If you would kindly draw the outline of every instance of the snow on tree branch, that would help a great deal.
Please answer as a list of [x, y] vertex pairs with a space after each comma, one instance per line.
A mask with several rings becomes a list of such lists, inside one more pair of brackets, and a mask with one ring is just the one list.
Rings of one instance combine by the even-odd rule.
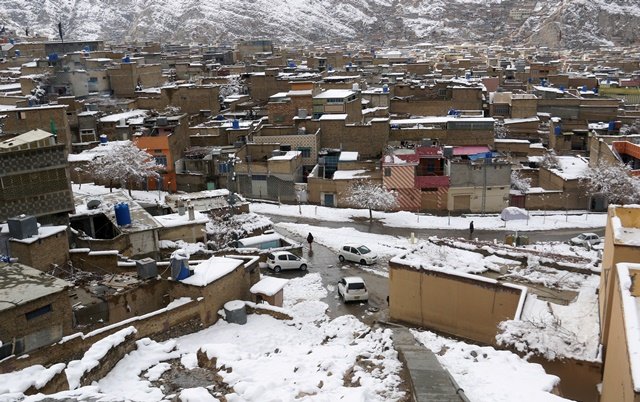
[[544, 155], [540, 163], [540, 167], [541, 166], [548, 169], [554, 169], [559, 168], [560, 164], [557, 156], [554, 150], [550, 150]]
[[149, 179], [158, 179], [160, 176], [157, 170], [161, 169], [162, 165], [157, 165], [155, 159], [145, 151], [138, 148], [131, 142], [124, 144], [109, 144], [110, 149], [105, 153], [92, 161], [89, 169], [94, 179], [109, 182], [111, 187], [111, 183], [119, 183], [123, 187], [127, 187], [130, 191], [132, 183], [139, 184]]
[[609, 203], [622, 204], [636, 203], [640, 201], [640, 178], [631, 175], [631, 169], [628, 165], [618, 164], [603, 163], [594, 168], [590, 168], [585, 179], [581, 181], [586, 190], [587, 195], [592, 196], [603, 196], [607, 199]]
[[372, 210], [387, 210], [395, 206], [397, 202], [397, 196], [395, 192], [387, 190], [381, 185], [366, 181], [356, 181], [345, 191], [345, 201], [351, 205], [368, 209], [370, 215], [370, 219], [372, 219]]
[[511, 188], [523, 192], [521, 193], [526, 193], [531, 186], [531, 178], [527, 178], [522, 176], [521, 172], [517, 170], [513, 170], [511, 174]]

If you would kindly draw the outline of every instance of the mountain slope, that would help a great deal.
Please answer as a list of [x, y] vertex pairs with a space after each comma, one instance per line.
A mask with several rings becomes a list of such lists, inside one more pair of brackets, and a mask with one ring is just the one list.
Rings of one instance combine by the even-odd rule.
[[587, 47], [612, 44], [632, 44], [638, 41], [640, 29], [640, 0], [546, 0], [542, 1], [518, 0], [269, 0], [4, 0], [0, 14], [0, 23], [23, 33], [26, 26], [32, 32], [55, 36], [57, 22], [62, 20], [66, 38], [84, 38], [112, 40], [134, 39], [139, 40], [218, 42], [253, 37], [270, 37], [279, 41], [296, 43], [376, 42], [399, 38], [435, 41], [482, 41], [490, 43], [508, 43], [542, 45], [553, 47]]

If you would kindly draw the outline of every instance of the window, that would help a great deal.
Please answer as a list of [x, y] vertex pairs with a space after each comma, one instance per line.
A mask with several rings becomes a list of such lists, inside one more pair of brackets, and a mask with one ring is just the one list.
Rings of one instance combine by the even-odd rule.
[[168, 158], [164, 155], [155, 155], [154, 158], [157, 165], [165, 166], [166, 167], [168, 162], [167, 159]]
[[301, 156], [304, 158], [308, 158], [311, 157], [311, 148], [305, 147], [298, 147], [297, 150], [301, 152]]
[[32, 311], [26, 313], [25, 315], [27, 320], [30, 320], [38, 317], [48, 313], [52, 311], [52, 307], [51, 304], [47, 304], [49, 305], [44, 306]]
[[390, 177], [391, 175], [391, 168], [389, 167], [385, 167], [384, 170], [384, 176], [386, 177]]

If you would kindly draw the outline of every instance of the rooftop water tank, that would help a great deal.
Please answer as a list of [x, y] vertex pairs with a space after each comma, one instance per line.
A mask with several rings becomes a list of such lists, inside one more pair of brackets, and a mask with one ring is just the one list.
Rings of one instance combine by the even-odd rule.
[[389, 88], [388, 84], [384, 84], [382, 88], [383, 92], [383, 93], [387, 93], [389, 92]]
[[247, 320], [246, 310], [244, 301], [239, 300], [233, 300], [224, 304], [224, 309], [226, 321], [230, 323], [241, 324], [241, 325], [246, 324]]
[[38, 230], [37, 221], [35, 217], [30, 215], [26, 215], [22, 214], [22, 215], [7, 219], [8, 226], [9, 230], [9, 234], [11, 238], [20, 239], [24, 239], [38, 234]]
[[130, 58], [128, 55], [122, 58], [122, 63], [127, 63], [127, 64], [131, 62]]
[[171, 273], [171, 277], [175, 280], [181, 280], [191, 276], [188, 260], [189, 257], [186, 251], [182, 249], [178, 249], [171, 254], [170, 263]]
[[131, 218], [129, 206], [127, 203], [119, 203], [114, 206], [116, 221], [118, 226], [125, 226], [131, 224]]
[[107, 135], [103, 134], [102, 133], [99, 137], [99, 141], [101, 145], [104, 145], [108, 143], [108, 139]]
[[150, 258], [144, 258], [136, 261], [137, 274], [140, 279], [148, 279], [156, 277], [158, 274], [157, 263], [154, 259]]
[[610, 122], [609, 120], [608, 127], [608, 131], [615, 131], [615, 124], [616, 122], [612, 120]]
[[559, 125], [558, 125], [554, 127], [554, 133], [557, 137], [558, 136], [562, 134], [562, 127]]
[[21, 53], [21, 51], [19, 50], [15, 50], [15, 55], [16, 57], [20, 57]]
[[240, 129], [240, 124], [239, 120], [235, 119], [232, 122], [232, 128], [235, 129]]

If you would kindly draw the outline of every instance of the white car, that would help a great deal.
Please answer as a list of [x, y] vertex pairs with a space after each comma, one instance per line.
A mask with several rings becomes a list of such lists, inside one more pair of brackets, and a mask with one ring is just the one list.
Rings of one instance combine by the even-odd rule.
[[583, 233], [571, 239], [570, 238], [570, 243], [574, 245], [580, 245], [590, 247], [601, 243], [601, 238], [597, 234], [591, 233]]
[[340, 262], [344, 262], [346, 260], [358, 263], [367, 265], [374, 264], [377, 260], [377, 255], [372, 252], [369, 248], [363, 245], [355, 244], [345, 244], [340, 250], [338, 256]]
[[303, 271], [306, 271], [308, 267], [308, 261], [305, 259], [297, 256], [287, 251], [275, 251], [277, 252], [267, 253], [267, 263], [268, 267], [277, 273], [283, 270], [295, 269], [299, 269]]
[[368, 301], [368, 293], [366, 285], [364, 281], [361, 277], [353, 276], [343, 277], [338, 283], [338, 293], [340, 297], [342, 297], [345, 302], [352, 301]]

